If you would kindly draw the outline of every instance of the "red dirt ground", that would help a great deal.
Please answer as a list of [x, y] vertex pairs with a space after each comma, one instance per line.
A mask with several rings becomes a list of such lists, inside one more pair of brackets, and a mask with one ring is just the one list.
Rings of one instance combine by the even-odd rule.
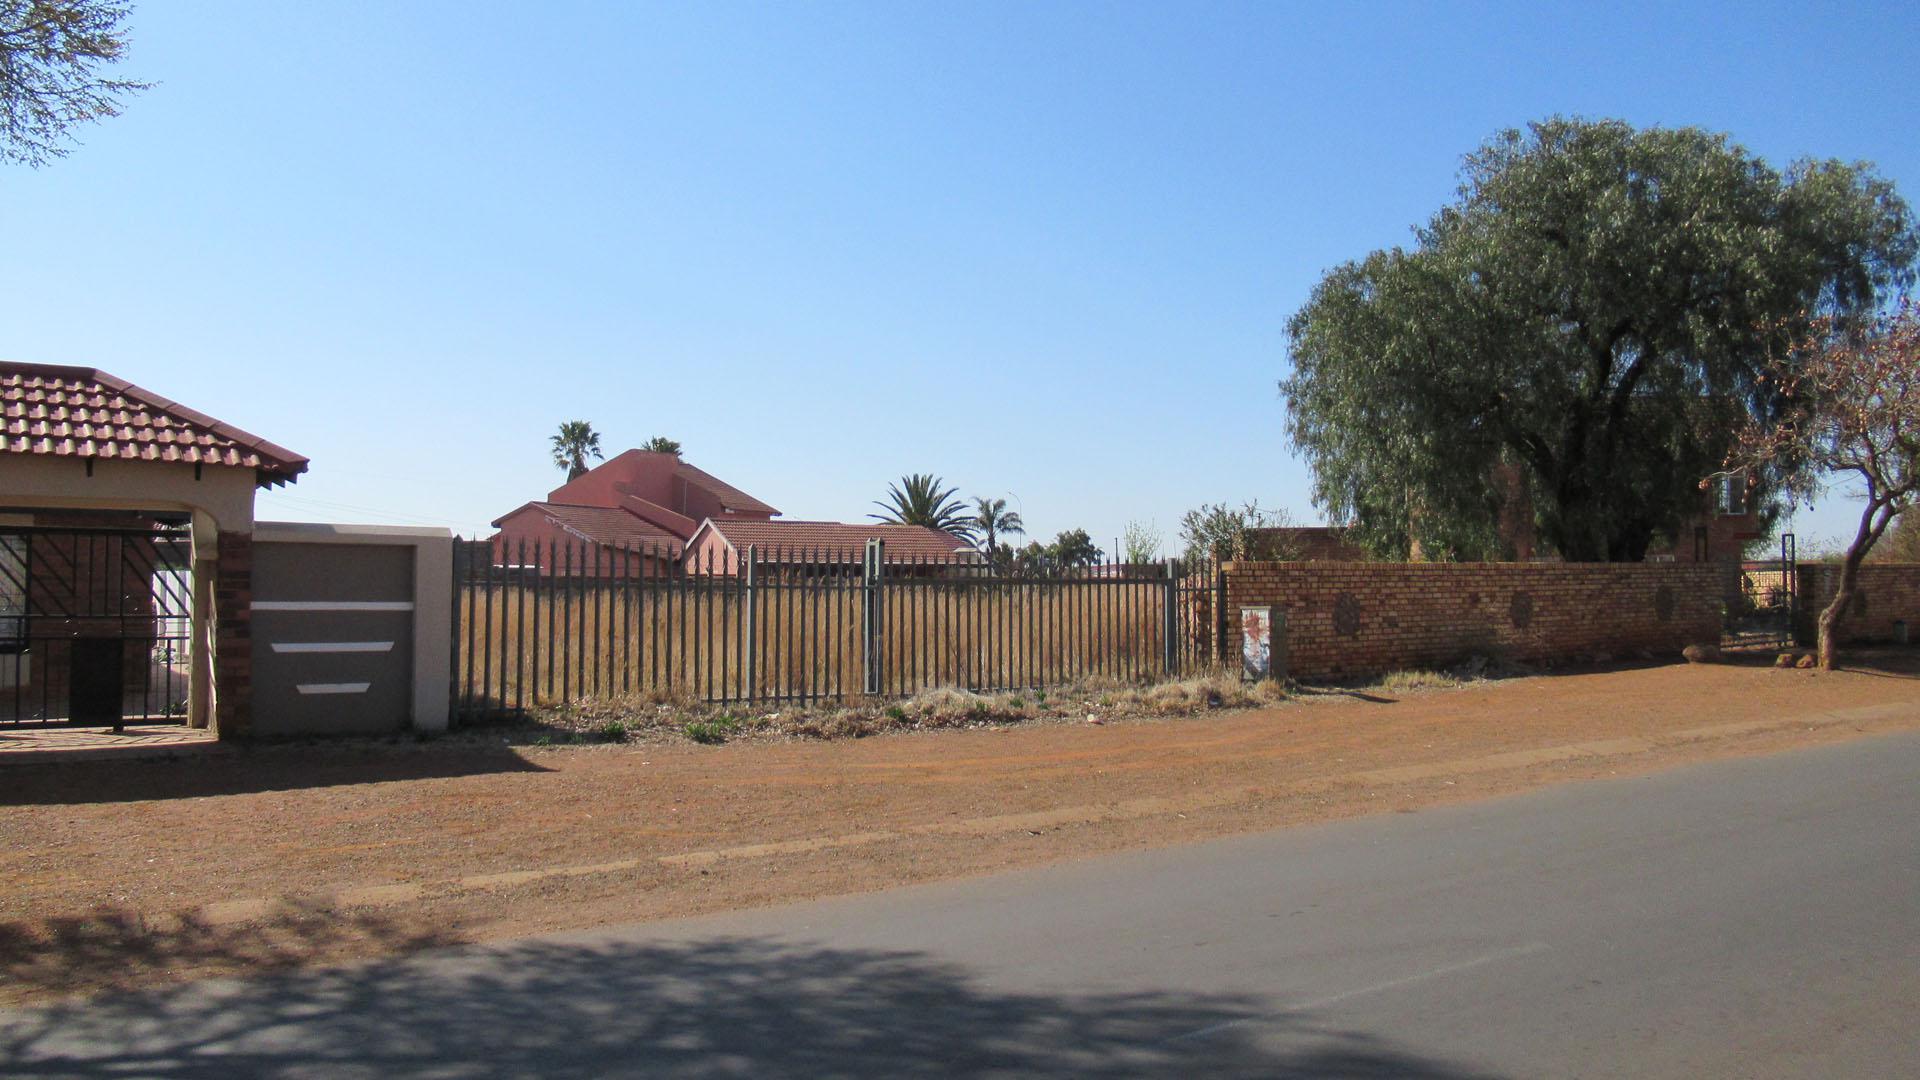
[[481, 735], [426, 743], [266, 747], [199, 759], [4, 767], [0, 784], [0, 1003], [395, 952], [437, 943], [507, 937], [868, 890], [1235, 833], [1502, 794], [1561, 781], [1648, 771], [1713, 757], [1768, 752], [1920, 726], [1920, 653], [1882, 653], [1857, 670], [1822, 673], [1746, 665], [1670, 665], [1506, 680], [1398, 697], [1381, 691], [1320, 691], [1272, 709], [1174, 719], [932, 732], [833, 742], [666, 743], [546, 748], [504, 745]]

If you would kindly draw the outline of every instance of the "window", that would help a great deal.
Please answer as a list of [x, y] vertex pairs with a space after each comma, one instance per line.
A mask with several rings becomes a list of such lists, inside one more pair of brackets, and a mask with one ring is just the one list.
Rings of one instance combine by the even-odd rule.
[[1748, 487], [1746, 473], [1738, 471], [1718, 478], [1715, 487], [1715, 513], [1724, 516], [1740, 516], [1747, 514], [1747, 505]]
[[22, 652], [26, 646], [26, 611], [27, 537], [0, 535], [0, 654]]

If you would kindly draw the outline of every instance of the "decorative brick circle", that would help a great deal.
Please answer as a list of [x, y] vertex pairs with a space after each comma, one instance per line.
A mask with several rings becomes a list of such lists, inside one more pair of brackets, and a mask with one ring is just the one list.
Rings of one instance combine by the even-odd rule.
[[1658, 620], [1662, 622], [1668, 622], [1672, 620], [1675, 611], [1676, 599], [1672, 586], [1663, 584], [1657, 588], [1654, 598], [1654, 608]]
[[1361, 605], [1357, 598], [1350, 593], [1341, 593], [1336, 598], [1333, 609], [1333, 623], [1335, 631], [1342, 636], [1354, 636], [1359, 632], [1361, 621]]
[[1517, 591], [1512, 596], [1509, 607], [1509, 615], [1512, 625], [1517, 629], [1526, 629], [1531, 623], [1534, 613], [1534, 605], [1530, 593], [1523, 591]]

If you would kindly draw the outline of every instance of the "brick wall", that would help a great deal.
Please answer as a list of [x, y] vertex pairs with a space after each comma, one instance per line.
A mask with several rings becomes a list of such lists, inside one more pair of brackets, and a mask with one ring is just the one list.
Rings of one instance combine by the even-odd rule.
[[221, 739], [246, 737], [251, 731], [252, 676], [251, 671], [252, 537], [248, 534], [222, 531], [218, 538], [214, 604], [216, 625], [214, 655], [215, 730]]
[[1642, 650], [1671, 654], [1690, 643], [1719, 641], [1726, 568], [1710, 564], [1414, 563], [1238, 563], [1226, 564], [1229, 657], [1239, 655], [1239, 608], [1272, 603], [1286, 612], [1287, 674], [1304, 678], [1344, 677], [1411, 668], [1447, 666], [1473, 655], [1532, 662], [1628, 654]]
[[[1886, 641], [1893, 639], [1895, 621], [1907, 622], [1911, 640], [1920, 640], [1920, 564], [1866, 563], [1861, 567], [1855, 599], [1839, 624], [1838, 635], [1840, 643]], [[1801, 641], [1810, 645], [1817, 639], [1817, 616], [1830, 603], [1837, 590], [1840, 571], [1838, 564], [1811, 564], [1798, 566], [1797, 631]]]

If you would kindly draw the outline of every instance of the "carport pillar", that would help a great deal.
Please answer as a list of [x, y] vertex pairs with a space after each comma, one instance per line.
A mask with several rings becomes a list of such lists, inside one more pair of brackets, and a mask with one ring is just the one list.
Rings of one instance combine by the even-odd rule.
[[220, 739], [244, 738], [251, 730], [251, 533], [221, 530], [214, 518], [203, 512], [195, 512], [192, 519], [193, 603], [189, 687], [188, 722], [192, 727], [211, 728]]
[[250, 533], [223, 531], [218, 534], [216, 568], [214, 579], [214, 648], [213, 652], [214, 698], [213, 716], [216, 735], [222, 740], [246, 737], [251, 731], [252, 680], [251, 676], [252, 538]]
[[189, 652], [188, 722], [190, 727], [204, 729], [211, 725], [213, 717], [213, 664], [215, 579], [217, 574], [217, 527], [209, 514], [195, 513], [192, 518], [191, 617]]

